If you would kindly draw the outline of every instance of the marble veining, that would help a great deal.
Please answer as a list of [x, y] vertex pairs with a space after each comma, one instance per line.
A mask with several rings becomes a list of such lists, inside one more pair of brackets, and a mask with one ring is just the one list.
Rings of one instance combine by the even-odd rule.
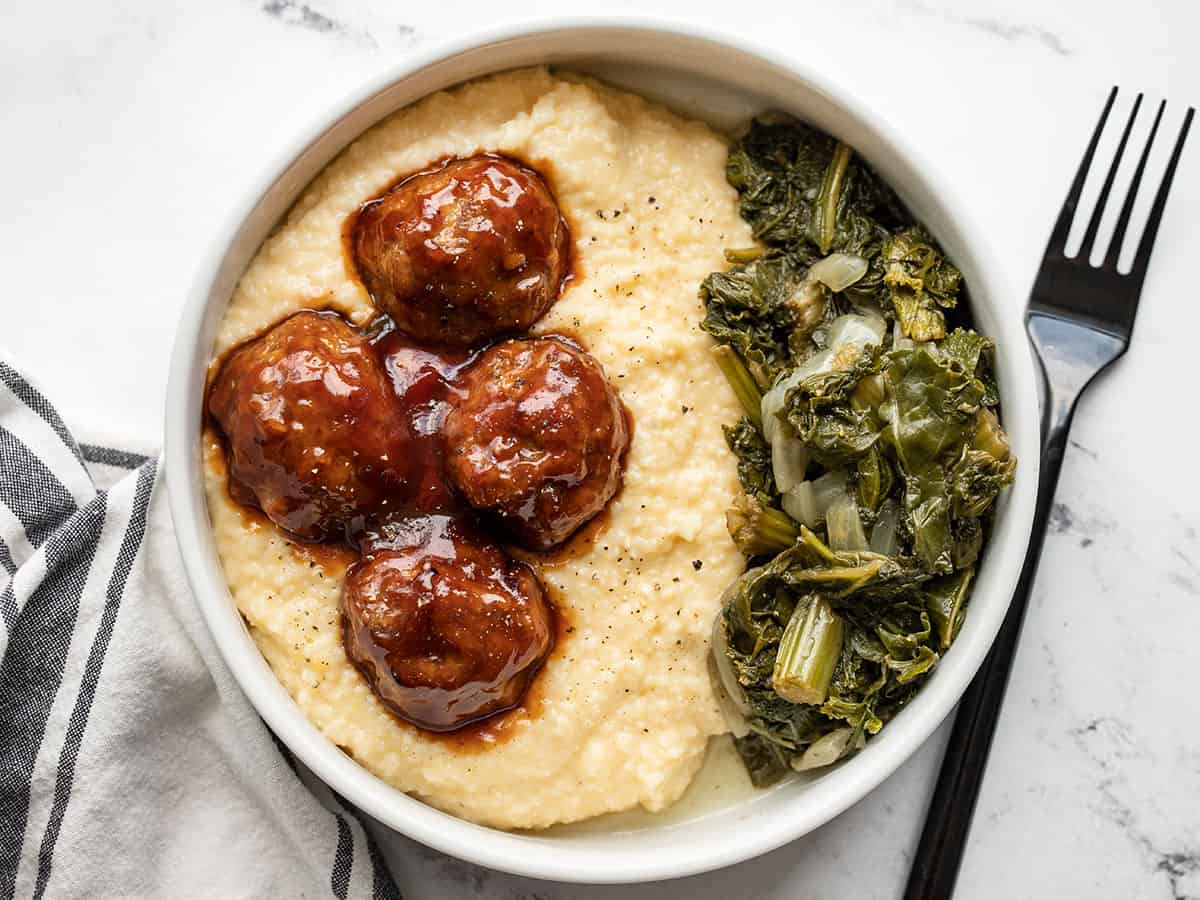
[[963, 18], [958, 21], [967, 26], [976, 28], [1006, 40], [1031, 39], [1041, 44], [1057, 54], [1065, 56], [1070, 55], [1070, 51], [1056, 34], [1048, 30], [1027, 25], [1015, 25], [988, 18]]
[[1102, 716], [1070, 731], [1078, 748], [1097, 772], [1096, 794], [1091, 807], [1118, 828], [1142, 853], [1149, 868], [1167, 878], [1173, 900], [1194, 900], [1200, 896], [1200, 843], [1190, 842], [1181, 845], [1161, 843], [1174, 838], [1158, 834], [1159, 823], [1145, 823], [1146, 813], [1139, 809], [1142, 804], [1137, 794], [1137, 768], [1156, 764], [1156, 754], [1142, 745], [1133, 728], [1127, 723], [1114, 717]]
[[414, 25], [402, 23], [397, 24], [380, 22], [370, 16], [361, 16], [361, 11], [352, 6], [343, 12], [332, 3], [321, 7], [298, 0], [263, 0], [260, 8], [264, 14], [278, 22], [351, 43], [363, 52], [376, 53], [384, 47], [406, 49], [421, 43], [421, 37]]
[[307, 4], [295, 2], [295, 0], [267, 0], [262, 5], [263, 11], [268, 15], [288, 24], [295, 25], [323, 33], [343, 33], [348, 29], [345, 24], [317, 11]]
[[1093, 461], [1099, 461], [1099, 454], [1094, 450], [1083, 445], [1076, 440], [1070, 438], [1069, 445]]
[[1055, 502], [1051, 510], [1049, 525], [1049, 529], [1054, 533], [1062, 534], [1072, 529], [1075, 525], [1074, 514], [1070, 507], [1066, 503], [1060, 502]]
[[1168, 571], [1168, 579], [1177, 587], [1193, 595], [1200, 594], [1200, 584], [1197, 583], [1200, 578], [1200, 569], [1193, 560], [1178, 547], [1170, 547], [1173, 568]]
[[1060, 56], [1069, 56], [1072, 52], [1065, 44], [1058, 34], [1045, 28], [1023, 23], [1012, 22], [989, 16], [978, 16], [958, 13], [942, 8], [936, 8], [917, 2], [908, 2], [908, 6], [915, 11], [940, 18], [944, 21], [975, 29], [992, 36], [1007, 41], [1031, 41]]

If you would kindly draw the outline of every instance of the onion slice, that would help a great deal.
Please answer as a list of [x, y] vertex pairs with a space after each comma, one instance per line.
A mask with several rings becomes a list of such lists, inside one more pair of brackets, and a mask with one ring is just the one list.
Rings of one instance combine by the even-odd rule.
[[812, 529], [825, 521], [831, 506], [841, 497], [846, 496], [848, 479], [845, 471], [829, 472], [814, 480], [802, 482], [783, 495], [782, 504], [784, 511], [797, 521]]
[[830, 549], [840, 552], [861, 552], [867, 549], [868, 545], [857, 502], [849, 493], [843, 493], [829, 506], [826, 516]]
[[810, 457], [810, 453], [804, 444], [796, 437], [777, 434], [771, 446], [772, 454], [772, 469], [777, 488], [781, 492], [785, 494], [804, 480]]
[[723, 595], [720, 609], [714, 618], [710, 641], [709, 667], [710, 677], [719, 708], [730, 731], [735, 737], [743, 737], [749, 733], [748, 719], [751, 710], [743, 688], [739, 682], [727, 653], [728, 648], [724, 610], [727, 603], [744, 578], [751, 574], [752, 570], [733, 582]]
[[793, 769], [797, 771], [804, 771], [829, 766], [843, 757], [848, 749], [853, 732], [852, 727], [841, 727], [823, 736], [809, 746], [805, 751], [802, 756], [792, 762]]
[[832, 291], [839, 292], [858, 282], [868, 272], [868, 261], [859, 255], [844, 253], [833, 253], [812, 265], [805, 277], [819, 281]]
[[899, 511], [898, 505], [894, 501], [888, 500], [881, 507], [871, 534], [869, 547], [871, 551], [886, 556], [895, 556], [898, 549], [898, 533]]
[[779, 378], [763, 397], [761, 407], [764, 437], [772, 445], [781, 433], [785, 433], [780, 415], [784, 408], [788, 393], [808, 378], [833, 371], [840, 360], [845, 360], [845, 348], [881, 344], [886, 332], [886, 323], [881, 317], [874, 315], [847, 314], [837, 318], [829, 325], [826, 337], [828, 344], [827, 349], [817, 352]]

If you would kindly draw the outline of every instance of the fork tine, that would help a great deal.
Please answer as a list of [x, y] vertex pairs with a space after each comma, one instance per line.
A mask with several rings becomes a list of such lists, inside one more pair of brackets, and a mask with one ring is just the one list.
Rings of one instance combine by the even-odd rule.
[[1103, 267], [1112, 269], [1116, 267], [1146, 164], [1148, 160], [1166, 105], [1165, 98], [1160, 104], [1144, 148], [1130, 184], [1103, 263]]
[[1139, 287], [1145, 276], [1159, 224], [1163, 214], [1169, 191], [1195, 111], [1194, 108], [1188, 108], [1177, 140], [1156, 196], [1133, 262], [1130, 275], [1134, 277]]
[[1091, 256], [1095, 239], [1106, 207], [1111, 189], [1121, 163], [1128, 140], [1138, 114], [1144, 94], [1139, 93], [1136, 98], [1129, 118], [1121, 137], [1111, 164], [1097, 200], [1079, 250], [1079, 256], [1086, 261]]
[[1109, 95], [1096, 128], [1081, 162], [1075, 178], [1050, 237], [1046, 250], [1046, 258], [1055, 255], [1063, 255], [1071, 226], [1091, 163], [1109, 114], [1114, 103], [1118, 88], [1114, 86]]

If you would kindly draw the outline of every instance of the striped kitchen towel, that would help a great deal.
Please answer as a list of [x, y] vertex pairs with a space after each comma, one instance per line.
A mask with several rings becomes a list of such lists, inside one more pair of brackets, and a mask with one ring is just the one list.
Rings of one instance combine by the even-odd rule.
[[399, 897], [391, 876], [359, 813], [297, 767], [241, 693], [220, 658], [190, 595], [179, 559], [158, 460], [76, 442], [52, 406], [29, 380], [0, 354], [0, 755], [0, 898]]

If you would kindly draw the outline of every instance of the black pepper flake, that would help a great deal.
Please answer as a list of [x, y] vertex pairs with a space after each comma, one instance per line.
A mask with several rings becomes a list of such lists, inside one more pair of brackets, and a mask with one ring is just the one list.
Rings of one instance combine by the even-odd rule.
[[686, 415], [689, 412], [691, 408], [689, 406], [685, 405], [681, 405], [681, 413]]
[[621, 210], [613, 210], [612, 215], [614, 219], [619, 218], [621, 214]]
[[650, 204], [654, 204], [656, 202], [656, 198], [652, 195], [647, 198], [647, 202]]
[[700, 571], [703, 565], [703, 560], [697, 559], [692, 561], [693, 570]]

